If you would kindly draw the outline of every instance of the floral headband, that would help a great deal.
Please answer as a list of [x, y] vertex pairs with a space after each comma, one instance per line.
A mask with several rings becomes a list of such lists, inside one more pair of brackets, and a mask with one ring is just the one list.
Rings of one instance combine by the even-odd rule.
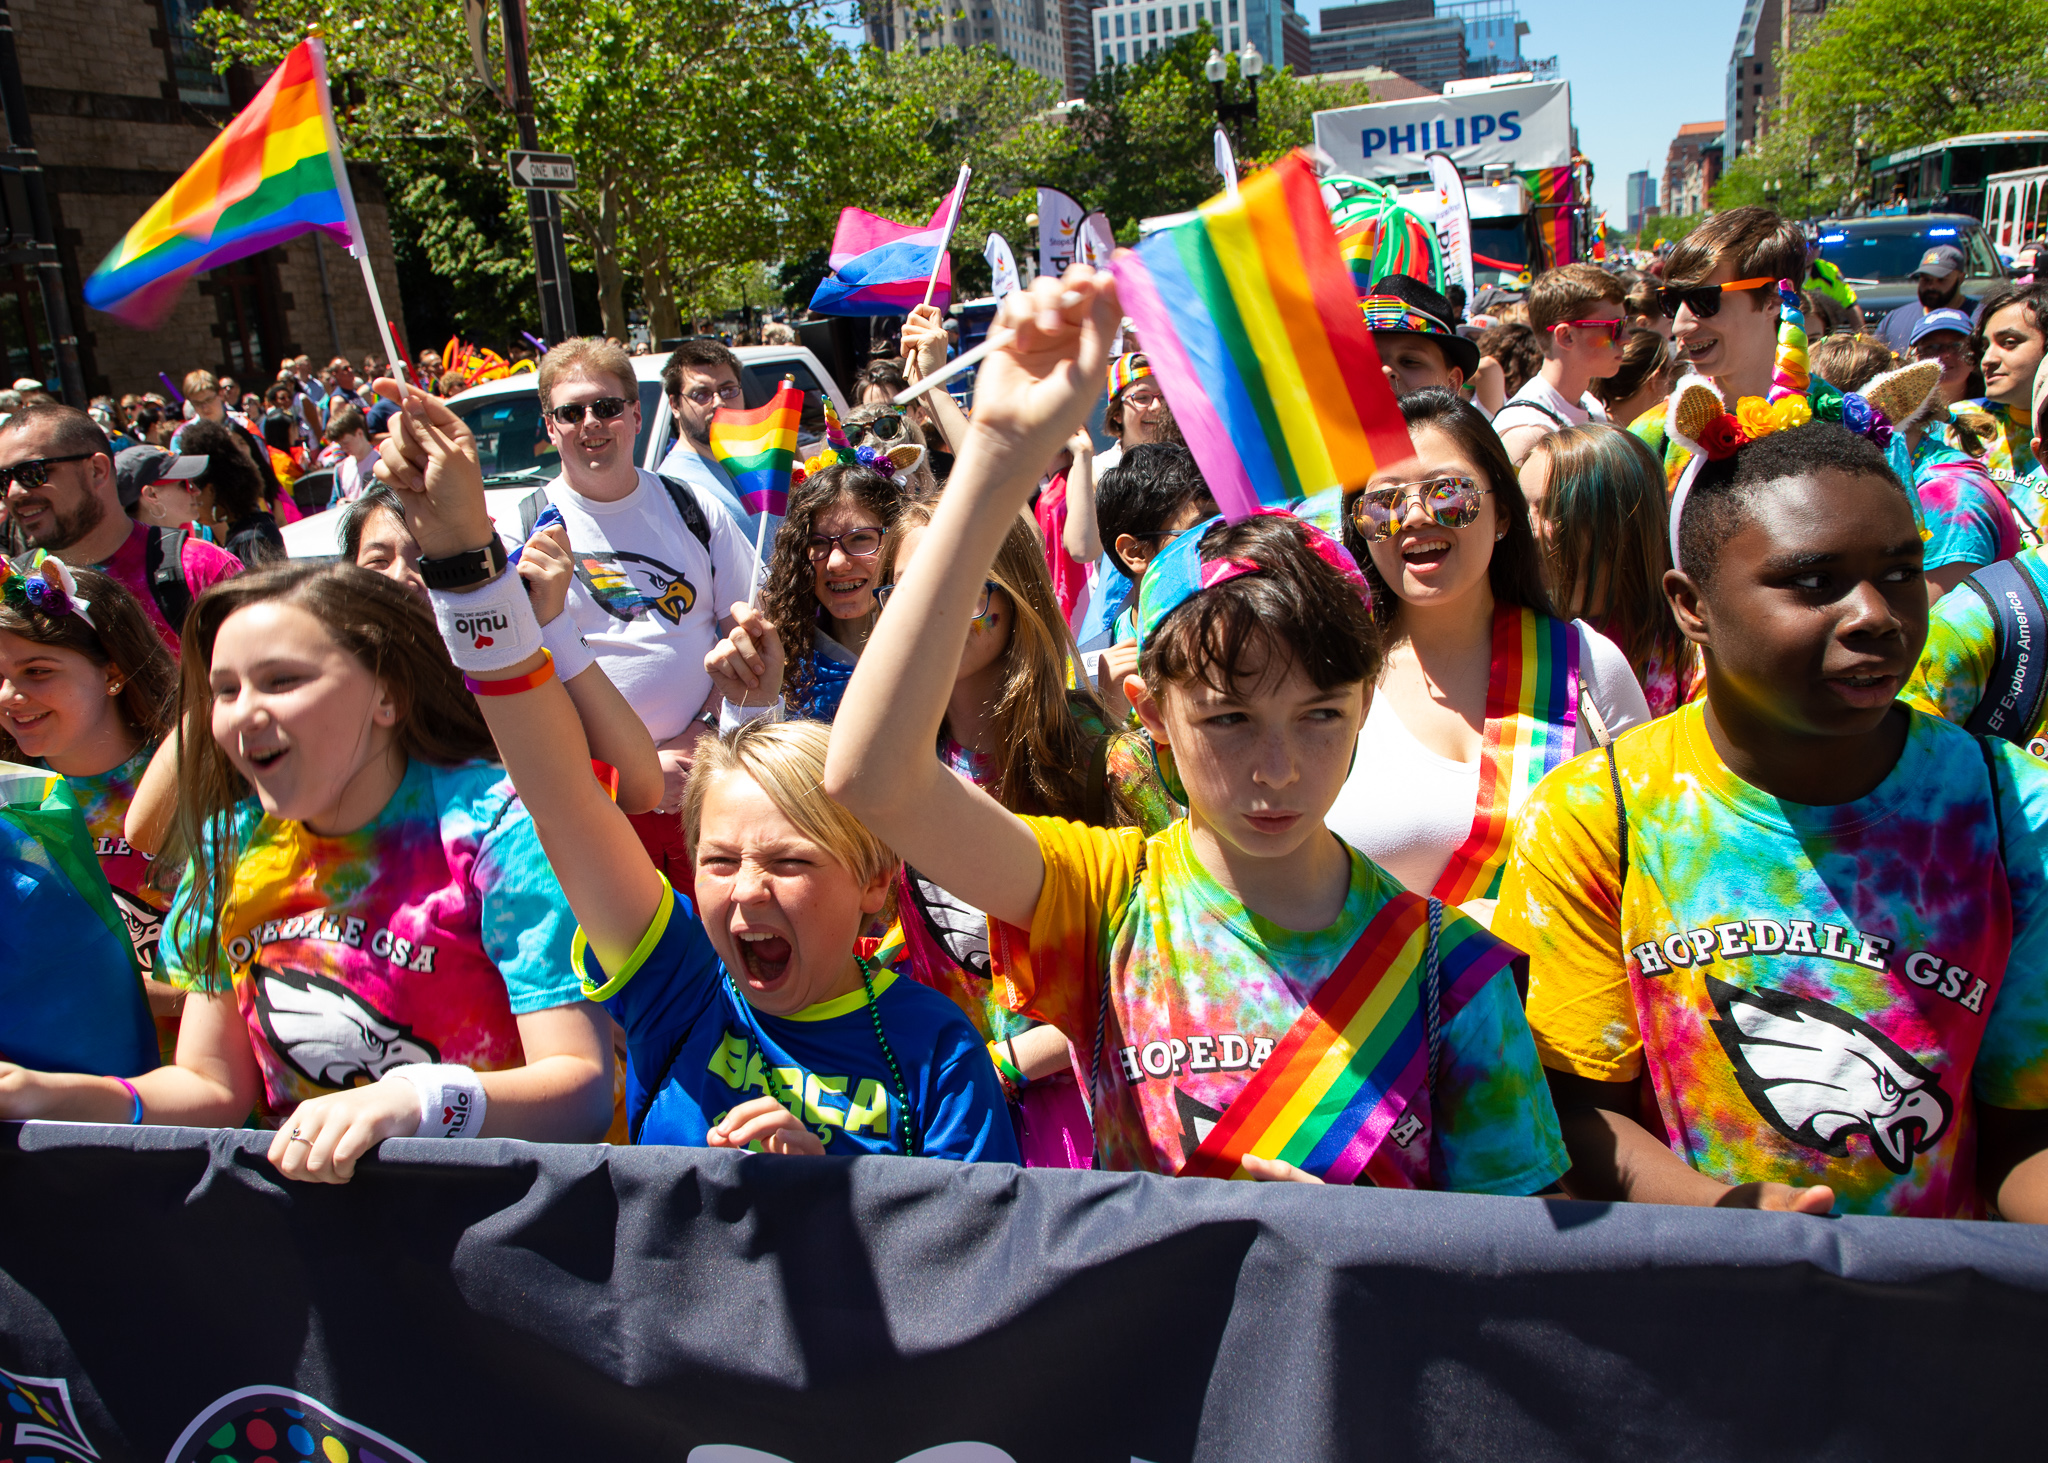
[[[1202, 559], [1200, 545], [1209, 528], [1224, 520], [1218, 515], [1181, 533], [1157, 554], [1143, 576], [1134, 627], [1140, 648], [1172, 611], [1199, 593], [1240, 577], [1262, 572], [1264, 567], [1249, 559], [1236, 558]], [[1304, 519], [1298, 519], [1310, 548], [1353, 585], [1369, 609], [1373, 601], [1370, 587], [1352, 555], [1337, 540]], [[1286, 509], [1259, 508], [1255, 514], [1296, 517]]]
[[901, 443], [886, 450], [863, 444], [859, 449], [851, 446], [833, 404], [828, 398], [824, 404], [826, 423], [826, 445], [821, 451], [792, 468], [791, 485], [795, 485], [833, 465], [857, 465], [866, 467], [886, 479], [902, 481], [926, 459], [926, 448], [913, 443]]
[[51, 616], [74, 615], [96, 631], [96, 626], [90, 616], [91, 602], [79, 596], [75, 579], [69, 567], [55, 557], [38, 550], [28, 561], [27, 572], [16, 562], [0, 555], [0, 600], [18, 611], [39, 613]]

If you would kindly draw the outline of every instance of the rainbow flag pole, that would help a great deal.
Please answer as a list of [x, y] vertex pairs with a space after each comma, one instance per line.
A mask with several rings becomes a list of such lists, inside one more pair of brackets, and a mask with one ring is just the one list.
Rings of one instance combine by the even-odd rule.
[[397, 368], [402, 358], [374, 275], [336, 128], [318, 28], [284, 57], [253, 101], [227, 125], [177, 182], [145, 212], [84, 284], [86, 303], [142, 330], [162, 324], [190, 277], [316, 230], [333, 236], [361, 266], [387, 359]]

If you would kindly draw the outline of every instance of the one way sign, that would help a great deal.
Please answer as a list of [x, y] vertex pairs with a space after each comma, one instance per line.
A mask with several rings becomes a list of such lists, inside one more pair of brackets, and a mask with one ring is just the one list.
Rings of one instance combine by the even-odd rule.
[[513, 181], [518, 188], [529, 190], [573, 190], [576, 186], [575, 160], [573, 155], [515, 150], [507, 153], [507, 164]]

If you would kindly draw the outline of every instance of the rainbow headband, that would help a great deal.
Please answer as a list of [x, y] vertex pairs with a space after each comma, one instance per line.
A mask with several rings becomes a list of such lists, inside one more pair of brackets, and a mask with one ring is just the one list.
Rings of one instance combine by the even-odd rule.
[[74, 615], [97, 632], [97, 628], [90, 616], [91, 602], [79, 596], [75, 579], [69, 567], [60, 559], [38, 551], [25, 574], [17, 563], [0, 556], [0, 599], [17, 611], [52, 616]]
[[[1263, 567], [1252, 560], [1237, 558], [1202, 559], [1201, 542], [1210, 528], [1226, 520], [1220, 514], [1180, 534], [1155, 557], [1143, 576], [1134, 627], [1140, 648], [1174, 610], [1201, 592], [1240, 577], [1263, 572]], [[1372, 603], [1371, 589], [1352, 555], [1338, 542], [1320, 529], [1282, 508], [1261, 507], [1251, 510], [1255, 514], [1296, 518], [1310, 548], [1353, 585], [1369, 609]]]
[[1112, 400], [1139, 380], [1154, 375], [1147, 356], [1141, 352], [1130, 352], [1113, 357], [1109, 363], [1107, 375], [1107, 392]]

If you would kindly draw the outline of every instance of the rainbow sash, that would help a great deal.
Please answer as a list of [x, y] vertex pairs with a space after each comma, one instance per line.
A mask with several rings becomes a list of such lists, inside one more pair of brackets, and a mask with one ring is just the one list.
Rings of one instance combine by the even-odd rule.
[[[1421, 1111], [1399, 1140], [1405, 1146], [1427, 1127], [1427, 1097], [1416, 1099], [1425, 1082], [1428, 1054], [1421, 1003], [1421, 986], [1428, 935], [1428, 900], [1406, 891], [1389, 901], [1370, 922], [1272, 1053], [1182, 1167], [1181, 1176], [1236, 1178], [1246, 1154], [1282, 1159], [1333, 1184], [1350, 1184], [1364, 1171], [1381, 1187], [1413, 1187], [1411, 1178], [1380, 1150], [1410, 1111]], [[1447, 910], [1439, 941], [1441, 1022], [1446, 1025], [1492, 977], [1521, 957], [1475, 922]]]
[[1459, 905], [1473, 899], [1497, 897], [1509, 846], [1510, 821], [1537, 782], [1572, 756], [1578, 700], [1580, 637], [1572, 624], [1522, 607], [1499, 605], [1495, 611], [1492, 658], [1478, 794], [1473, 826], [1430, 892], [1447, 904]]

